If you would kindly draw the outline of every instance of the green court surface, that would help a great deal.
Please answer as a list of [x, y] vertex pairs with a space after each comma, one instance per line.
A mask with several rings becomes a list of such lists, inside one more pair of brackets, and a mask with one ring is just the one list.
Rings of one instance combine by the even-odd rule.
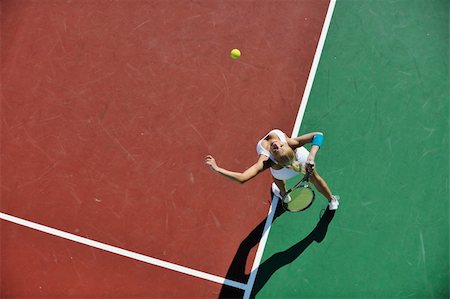
[[257, 298], [449, 298], [449, 56], [449, 4], [448, 0], [354, 1], [338, 0], [334, 12], [300, 133], [320, 130], [325, 133], [325, 143], [318, 154], [316, 162], [319, 172], [335, 193], [341, 195], [341, 204], [336, 213], [318, 223], [326, 205], [325, 198], [319, 194], [312, 208], [300, 214], [283, 214], [274, 221], [258, 273], [253, 294]]

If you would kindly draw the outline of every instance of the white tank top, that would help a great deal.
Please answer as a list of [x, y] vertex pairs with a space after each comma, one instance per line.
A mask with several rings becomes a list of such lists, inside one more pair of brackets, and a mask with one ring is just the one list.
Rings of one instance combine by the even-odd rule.
[[[267, 134], [257, 143], [256, 150], [259, 155], [264, 155], [268, 157], [276, 164], [278, 164], [273, 157], [269, 151], [263, 148], [262, 143], [270, 134], [275, 133], [282, 143], [287, 143], [285, 135], [282, 131], [278, 129], [274, 129]], [[292, 169], [286, 168], [282, 168], [278, 170], [276, 169], [270, 168], [273, 177], [279, 180], [286, 180], [294, 177], [300, 174]], [[304, 163], [305, 163], [309, 153], [304, 147], [300, 147], [295, 150], [296, 156], [302, 167], [302, 173], [304, 168]]]

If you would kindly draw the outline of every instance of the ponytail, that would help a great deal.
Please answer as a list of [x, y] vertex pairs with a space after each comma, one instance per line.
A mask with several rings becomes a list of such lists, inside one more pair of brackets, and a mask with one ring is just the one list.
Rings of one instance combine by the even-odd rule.
[[276, 157], [277, 164], [284, 167], [289, 168], [295, 171], [295, 172], [304, 173], [306, 172], [304, 165], [303, 163], [303, 165], [297, 160], [295, 152], [287, 143], [285, 143], [286, 149], [286, 153], [283, 155]]
[[302, 168], [300, 163], [296, 160], [294, 160], [291, 165], [292, 169], [296, 172], [302, 172]]

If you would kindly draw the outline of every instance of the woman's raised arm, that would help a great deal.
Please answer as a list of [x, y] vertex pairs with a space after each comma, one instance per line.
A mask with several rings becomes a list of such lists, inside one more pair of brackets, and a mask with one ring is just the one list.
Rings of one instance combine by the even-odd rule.
[[218, 173], [227, 178], [231, 179], [240, 183], [244, 183], [258, 175], [261, 172], [270, 167], [270, 160], [265, 155], [260, 155], [258, 161], [243, 172], [236, 172], [225, 169], [218, 166], [214, 158], [209, 154], [205, 159], [205, 163], [214, 171]]
[[286, 135], [287, 142], [289, 146], [293, 149], [295, 149], [304, 145], [308, 143], [312, 143], [313, 139], [315, 135], [322, 135], [323, 137], [323, 133], [321, 132], [312, 132], [300, 136], [298, 137], [291, 138]]

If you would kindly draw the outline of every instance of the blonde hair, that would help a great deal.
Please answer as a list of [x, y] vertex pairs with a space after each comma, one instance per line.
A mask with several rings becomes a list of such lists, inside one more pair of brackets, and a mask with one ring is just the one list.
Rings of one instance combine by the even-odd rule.
[[301, 165], [298, 161], [295, 154], [294, 150], [286, 143], [283, 144], [286, 149], [284, 154], [278, 154], [276, 158], [277, 161], [279, 165], [288, 168], [292, 169], [297, 172], [301, 172]]

